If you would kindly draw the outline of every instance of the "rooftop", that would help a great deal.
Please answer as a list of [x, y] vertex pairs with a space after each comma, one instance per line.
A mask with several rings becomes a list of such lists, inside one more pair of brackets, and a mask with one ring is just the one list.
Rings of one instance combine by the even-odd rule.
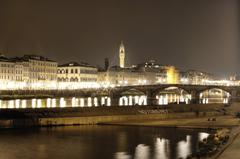
[[57, 66], [60, 67], [89, 67], [96, 68], [96, 67], [84, 62], [76, 63], [78, 62], [70, 62], [65, 64], [59, 65]]

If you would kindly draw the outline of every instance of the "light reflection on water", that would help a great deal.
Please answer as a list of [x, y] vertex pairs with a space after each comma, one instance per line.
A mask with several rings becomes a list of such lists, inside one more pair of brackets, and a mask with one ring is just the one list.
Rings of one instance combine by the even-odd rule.
[[169, 140], [162, 138], [164, 139], [157, 138], [155, 144], [155, 148], [154, 159], [159, 159], [159, 158], [163, 159], [167, 159], [171, 156], [170, 155]]
[[134, 158], [137, 159], [149, 159], [150, 157], [150, 147], [146, 145], [142, 144], [139, 144], [136, 148]]
[[26, 159], [31, 159], [34, 157], [40, 159], [64, 159], [68, 158], [75, 159], [141, 159], [167, 159], [186, 158], [188, 154], [196, 151], [198, 143], [198, 141], [202, 140], [204, 135], [207, 136], [207, 133], [199, 130], [188, 130], [182, 129], [160, 128], [142, 127], [98, 126], [79, 126], [77, 127], [65, 127], [33, 129], [28, 129], [4, 130], [0, 131], [0, 158], [13, 159], [23, 158]]
[[178, 151], [178, 156], [176, 157], [181, 158], [187, 158], [187, 156], [191, 154], [192, 150], [191, 152], [191, 136], [187, 135], [186, 138], [186, 139], [187, 140], [178, 142], [178, 148], [177, 153]]

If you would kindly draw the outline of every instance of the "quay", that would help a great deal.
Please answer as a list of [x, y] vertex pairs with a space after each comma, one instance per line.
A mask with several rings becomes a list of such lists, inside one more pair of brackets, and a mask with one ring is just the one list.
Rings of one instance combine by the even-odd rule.
[[41, 108], [31, 109], [33, 108], [25, 109], [0, 109], [0, 127], [3, 128], [29, 127], [38, 126], [52, 126], [83, 125], [96, 124], [116, 122], [137, 121], [157, 120], [161, 121], [169, 119], [181, 119], [196, 118], [212, 116], [219, 116], [224, 114], [226, 105], [222, 104], [188, 104], [190, 105], [182, 104], [171, 104], [167, 106], [121, 106], [123, 107], [113, 106], [110, 107], [106, 106], [93, 107], [63, 108]]

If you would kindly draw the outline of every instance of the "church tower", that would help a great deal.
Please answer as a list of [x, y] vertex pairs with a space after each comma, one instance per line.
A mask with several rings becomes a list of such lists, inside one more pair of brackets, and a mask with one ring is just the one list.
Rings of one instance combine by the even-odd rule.
[[121, 42], [119, 50], [119, 64], [121, 68], [124, 68], [125, 66], [125, 50], [123, 42]]

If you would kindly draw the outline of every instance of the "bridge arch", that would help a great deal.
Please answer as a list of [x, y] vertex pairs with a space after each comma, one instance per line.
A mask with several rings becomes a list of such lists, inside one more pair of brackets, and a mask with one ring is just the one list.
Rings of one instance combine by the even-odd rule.
[[170, 103], [174, 103], [178, 104], [179, 103], [183, 103], [187, 104], [190, 103], [191, 99], [191, 93], [188, 91], [180, 87], [173, 86], [169, 86], [167, 87], [163, 87], [159, 89], [156, 89], [153, 96], [156, 98], [158, 106], [159, 105], [166, 105]]
[[139, 95], [139, 94], [143, 95], [147, 94], [145, 92], [139, 89], [135, 88], [127, 88], [129, 89], [125, 89], [118, 92], [119, 95], [137, 95], [135, 94]]
[[231, 95], [232, 92], [225, 89], [223, 89], [219, 87], [210, 87], [212, 88], [208, 88], [200, 91], [199, 94], [200, 103], [206, 104], [209, 103], [229, 103], [229, 102]]
[[177, 90], [177, 89], [181, 91], [183, 91], [188, 94], [191, 94], [191, 92], [183, 87], [179, 86], [164, 86], [166, 87], [162, 87], [155, 89], [153, 94], [156, 95], [160, 92], [162, 91], [171, 90], [172, 89], [173, 91], [173, 89]]
[[120, 96], [119, 100], [119, 104], [120, 106], [127, 105], [147, 105], [147, 97], [145, 93], [145, 92], [142, 91], [138, 89], [132, 88], [128, 89], [126, 89], [119, 92], [119, 96]]
[[208, 87], [203, 89], [199, 91], [199, 94], [203, 92], [216, 89], [216, 90], [220, 90], [228, 93], [231, 95], [232, 94], [231, 90], [229, 90], [223, 87], [213, 86], [215, 87]]

